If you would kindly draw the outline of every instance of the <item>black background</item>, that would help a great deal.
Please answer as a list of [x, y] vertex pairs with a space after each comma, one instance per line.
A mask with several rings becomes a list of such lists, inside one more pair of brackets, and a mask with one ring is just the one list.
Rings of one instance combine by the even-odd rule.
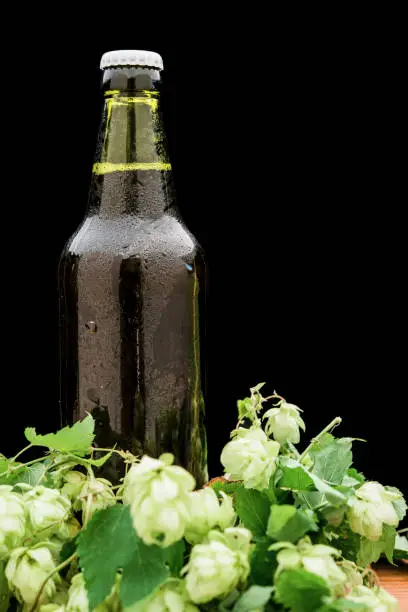
[[206, 251], [210, 274], [208, 435], [212, 476], [219, 472], [218, 455], [236, 421], [236, 399], [246, 395], [249, 387], [262, 380], [304, 410], [307, 441], [337, 414], [345, 419], [337, 433], [368, 439], [368, 444], [356, 442], [356, 465], [370, 477], [407, 490], [406, 466], [406, 321], [403, 298], [406, 281], [403, 258], [402, 201], [395, 188], [403, 169], [397, 152], [400, 115], [388, 72], [381, 35], [371, 37], [357, 28], [337, 28], [331, 18], [323, 28], [298, 16], [259, 30], [264, 17], [253, 15], [253, 27], [242, 14], [240, 24], [215, 27], [216, 18], [201, 25], [200, 14], [186, 13], [187, 24], [178, 28], [156, 6], [157, 14], [145, 22], [138, 12], [116, 20], [115, 15], [81, 29], [73, 15], [54, 16], [60, 26], [38, 32], [4, 74], [2, 102], [3, 187], [2, 346], [4, 357], [1, 448], [7, 455], [21, 447], [23, 426], [32, 425], [45, 432], [58, 425], [56, 270], [59, 252], [84, 215], [101, 107], [99, 62], [102, 52], [117, 48], [146, 48], [161, 52], [165, 65], [162, 106], [181, 213]]

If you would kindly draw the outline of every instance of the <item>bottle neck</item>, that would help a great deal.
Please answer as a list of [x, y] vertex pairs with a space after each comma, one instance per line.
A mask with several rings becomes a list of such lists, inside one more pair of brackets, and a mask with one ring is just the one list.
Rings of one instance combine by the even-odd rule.
[[171, 187], [171, 166], [168, 158], [163, 127], [159, 111], [159, 73], [153, 70], [138, 68], [114, 68], [104, 72], [102, 87], [104, 98], [104, 108], [97, 143], [97, 149], [93, 170], [89, 201], [90, 212], [103, 216], [114, 217], [128, 214], [157, 217], [162, 215], [171, 205], [170, 199]]

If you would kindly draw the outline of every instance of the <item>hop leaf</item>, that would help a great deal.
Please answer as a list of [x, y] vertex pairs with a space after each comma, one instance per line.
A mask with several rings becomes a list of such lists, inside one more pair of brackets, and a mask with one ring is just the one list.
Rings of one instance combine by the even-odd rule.
[[278, 481], [278, 487], [290, 489], [297, 492], [304, 492], [316, 490], [323, 494], [326, 499], [334, 506], [342, 505], [346, 502], [346, 498], [344, 494], [333, 487], [313, 473], [305, 468], [302, 464], [295, 460], [287, 457], [281, 457], [280, 462], [281, 472]]
[[400, 490], [395, 487], [390, 487], [388, 486], [384, 488], [390, 493], [396, 494], [394, 495], [391, 501], [394, 507], [398, 520], [401, 521], [405, 518], [407, 511], [408, 506]]
[[248, 419], [252, 422], [256, 422], [258, 419], [257, 415], [261, 411], [263, 402], [265, 401], [260, 393], [260, 389], [266, 384], [264, 383], [259, 383], [254, 387], [250, 389], [251, 396], [238, 401], [237, 403], [239, 420]]
[[164, 549], [154, 545], [148, 546], [137, 536], [133, 526], [129, 506], [117, 505], [96, 512], [85, 528], [78, 536], [78, 545], [79, 565], [83, 572], [87, 589], [90, 608], [93, 609], [109, 595], [116, 581], [117, 570], [122, 569], [122, 577], [120, 587], [120, 593], [122, 604], [126, 607], [149, 596], [169, 575], [168, 560], [172, 556], [172, 547]]
[[310, 452], [310, 456], [313, 461], [313, 473], [322, 479], [336, 485], [340, 485], [352, 463], [352, 439], [348, 438], [341, 438], [337, 439], [330, 435], [327, 435], [327, 443], [323, 446], [314, 447]]
[[393, 561], [393, 555], [396, 537], [396, 531], [394, 527], [387, 525], [383, 525], [382, 534], [378, 540], [371, 540], [364, 537], [360, 538], [360, 545], [357, 556], [357, 559], [360, 566], [365, 567], [374, 562], [377, 562], [383, 552], [391, 564]]
[[263, 610], [265, 606], [268, 602], [272, 593], [273, 587], [269, 587], [254, 585], [244, 592], [235, 604], [232, 612], [252, 612], [256, 610]]
[[7, 612], [9, 609], [9, 603], [11, 594], [5, 574], [5, 561], [0, 561], [0, 612]]
[[62, 452], [73, 453], [82, 456], [90, 452], [90, 447], [94, 438], [94, 420], [90, 414], [84, 420], [76, 422], [72, 427], [66, 427], [60, 430], [56, 433], [51, 433], [44, 435], [37, 434], [35, 428], [29, 427], [25, 429], [25, 436], [30, 443], [34, 446], [44, 446], [51, 450], [56, 450]]
[[408, 557], [408, 537], [397, 534], [395, 540], [395, 549], [393, 553], [395, 559], [407, 559]]
[[321, 577], [313, 573], [300, 569], [285, 571], [279, 579], [276, 585], [276, 599], [293, 612], [315, 612], [323, 605], [323, 598], [330, 595], [330, 590], [325, 580]]
[[237, 513], [240, 520], [244, 526], [248, 529], [256, 536], [263, 536], [266, 532], [270, 510], [270, 502], [266, 493], [258, 491], [254, 489], [248, 489], [242, 488], [237, 491], [235, 496]]
[[268, 536], [276, 540], [295, 542], [299, 540], [306, 533], [312, 531], [318, 531], [317, 523], [312, 511], [300, 509], [290, 505], [272, 505], [270, 514], [267, 531]]

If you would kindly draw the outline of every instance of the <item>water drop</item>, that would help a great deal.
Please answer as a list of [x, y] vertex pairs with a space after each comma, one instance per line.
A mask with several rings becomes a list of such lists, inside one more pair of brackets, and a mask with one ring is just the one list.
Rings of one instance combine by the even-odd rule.
[[90, 332], [92, 334], [96, 333], [97, 329], [97, 326], [95, 322], [93, 321], [88, 321], [85, 325], [86, 327]]

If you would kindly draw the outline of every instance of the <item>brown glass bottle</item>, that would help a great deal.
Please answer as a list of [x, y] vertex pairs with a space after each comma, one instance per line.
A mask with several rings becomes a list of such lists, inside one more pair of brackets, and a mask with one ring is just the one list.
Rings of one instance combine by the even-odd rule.
[[91, 412], [96, 422], [96, 445], [105, 448], [114, 444], [140, 455], [144, 453], [157, 457], [163, 452], [173, 452], [177, 462], [191, 471], [200, 486], [207, 478], [204, 409], [205, 365], [205, 270], [202, 250], [181, 220], [174, 203], [170, 168], [159, 110], [159, 70], [153, 66], [129, 65], [106, 66], [103, 75], [104, 110], [98, 137], [96, 159], [93, 169], [87, 215], [62, 252], [59, 268], [60, 325], [61, 352], [60, 403], [62, 423], [67, 425]]

